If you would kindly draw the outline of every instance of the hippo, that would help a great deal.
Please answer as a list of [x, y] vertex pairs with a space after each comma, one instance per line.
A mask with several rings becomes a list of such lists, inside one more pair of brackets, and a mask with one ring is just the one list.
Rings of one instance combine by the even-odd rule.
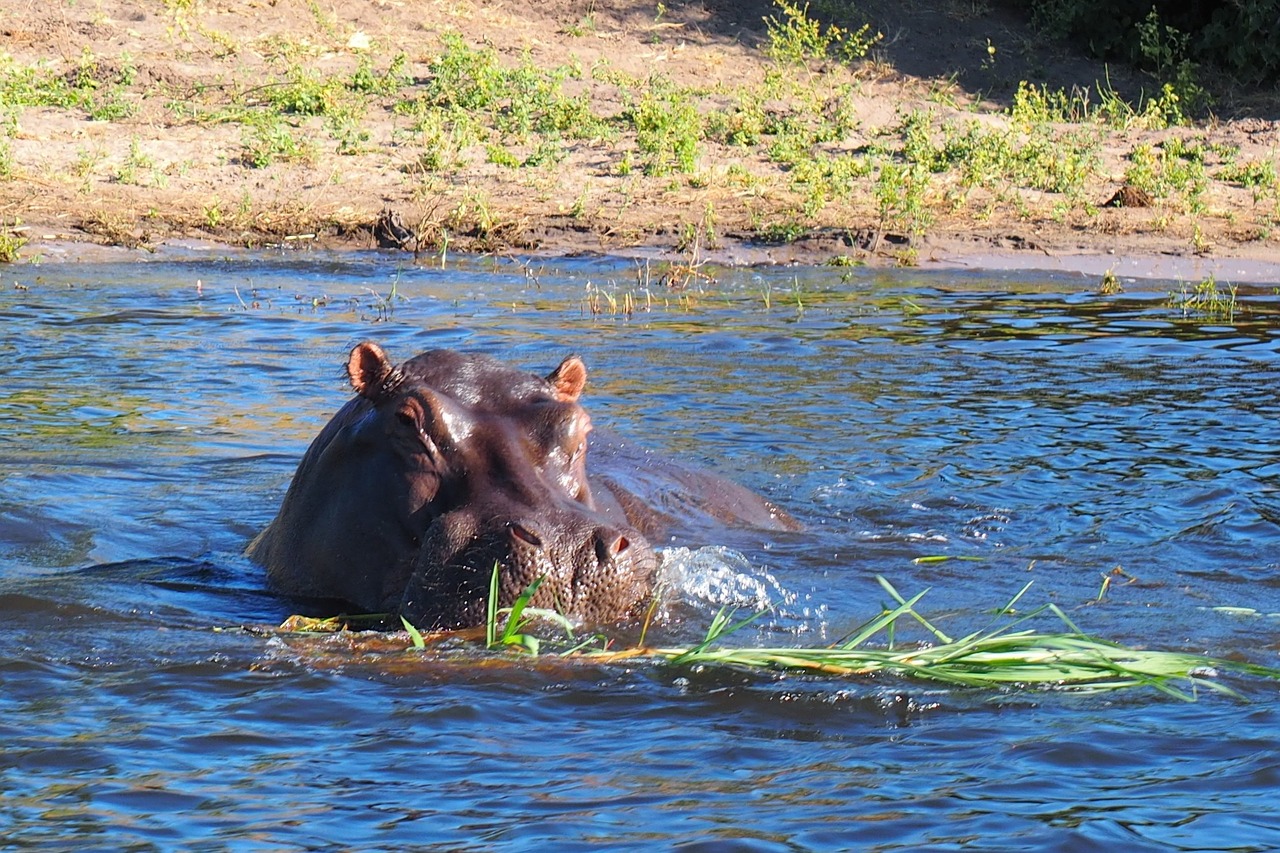
[[352, 348], [345, 368], [355, 395], [331, 418], [305, 452], [274, 520], [247, 546], [248, 557], [265, 568], [269, 587], [285, 595], [339, 600], [362, 611], [399, 614], [419, 628], [443, 629], [473, 626], [485, 622], [492, 572], [499, 572], [499, 606], [508, 606], [535, 581], [541, 579], [532, 605], [557, 610], [580, 623], [601, 624], [626, 620], [644, 609], [654, 594], [658, 561], [653, 542], [696, 518], [710, 523], [774, 530], [795, 529], [795, 521], [775, 505], [743, 487], [698, 468], [676, 464], [615, 438], [598, 436], [580, 399], [587, 381], [585, 362], [571, 354], [546, 376], [528, 373], [481, 354], [432, 349], [397, 365], [372, 341]]

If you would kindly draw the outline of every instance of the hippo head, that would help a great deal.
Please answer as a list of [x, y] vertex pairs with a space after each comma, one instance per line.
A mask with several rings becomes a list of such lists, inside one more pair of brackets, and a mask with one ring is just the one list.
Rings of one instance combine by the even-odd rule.
[[396, 367], [378, 345], [362, 342], [352, 350], [346, 369], [357, 395], [322, 431], [304, 457], [277, 518], [250, 547], [250, 556], [266, 565], [272, 586], [284, 592], [338, 598], [369, 610], [396, 610], [418, 627], [457, 627], [483, 623], [494, 566], [499, 574], [499, 606], [509, 606], [534, 580], [543, 579], [532, 603], [589, 622], [611, 621], [634, 613], [652, 595], [657, 559], [648, 541], [619, 514], [598, 509], [587, 479], [587, 438], [592, 422], [578, 401], [586, 381], [586, 368], [578, 357], [568, 357], [545, 378], [519, 371], [488, 357], [441, 350], [424, 353]]

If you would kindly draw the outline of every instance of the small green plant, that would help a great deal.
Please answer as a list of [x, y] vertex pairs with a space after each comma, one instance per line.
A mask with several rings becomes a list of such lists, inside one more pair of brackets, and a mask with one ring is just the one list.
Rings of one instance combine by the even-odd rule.
[[736, 105], [730, 109], [711, 111], [706, 118], [706, 136], [728, 145], [741, 146], [753, 146], [759, 144], [766, 131], [767, 119], [762, 99], [744, 92], [739, 94]]
[[1163, 110], [1169, 125], [1189, 123], [1189, 116], [1209, 106], [1211, 100], [1207, 92], [1200, 84], [1200, 76], [1197, 66], [1189, 57], [1188, 47], [1190, 36], [1163, 22], [1154, 6], [1147, 17], [1136, 25], [1140, 56], [1166, 81], [1162, 87]]
[[757, 230], [757, 237], [761, 242], [776, 244], [786, 244], [795, 242], [803, 237], [807, 231], [803, 225], [793, 220], [770, 223]]
[[412, 78], [408, 71], [408, 58], [402, 51], [394, 56], [386, 69], [382, 71], [375, 70], [371, 56], [362, 55], [356, 70], [348, 81], [347, 86], [352, 92], [386, 97], [395, 95], [412, 82]]
[[1014, 122], [1027, 128], [1044, 123], [1079, 123], [1092, 120], [1097, 111], [1090, 107], [1088, 90], [1074, 89], [1069, 93], [1061, 89], [1053, 91], [1046, 86], [1041, 86], [1021, 81], [1008, 113]]
[[1212, 275], [1191, 287], [1185, 283], [1182, 284], [1179, 292], [1169, 294], [1169, 306], [1179, 310], [1183, 317], [1204, 320], [1232, 323], [1239, 307], [1237, 299], [1237, 286], [1233, 284], [1222, 287]]
[[128, 154], [118, 170], [114, 178], [118, 183], [133, 184], [141, 183], [139, 171], [148, 171], [155, 172], [156, 164], [154, 159], [142, 151], [140, 140], [135, 136], [131, 138]]
[[1239, 185], [1252, 190], [1255, 204], [1267, 195], [1275, 196], [1280, 193], [1280, 178], [1278, 178], [1276, 160], [1274, 156], [1269, 159], [1232, 164], [1221, 169], [1217, 176], [1221, 180]]
[[1099, 292], [1102, 295], [1116, 295], [1123, 292], [1123, 287], [1118, 277], [1115, 275], [1114, 271], [1109, 269], [1104, 274], [1100, 283]]
[[928, 170], [919, 164], [886, 161], [881, 164], [874, 190], [882, 227], [903, 229], [912, 234], [922, 234], [932, 222], [933, 215], [926, 205], [926, 192], [929, 185]]
[[488, 195], [481, 191], [465, 191], [462, 199], [450, 213], [447, 220], [449, 225], [458, 230], [468, 230], [468, 226], [482, 237], [491, 234], [499, 223]]
[[327, 127], [330, 137], [337, 142], [337, 154], [351, 156], [365, 153], [368, 149], [372, 133], [361, 125], [361, 116], [345, 110], [339, 110], [330, 114], [327, 119]]
[[388, 322], [393, 318], [397, 304], [410, 301], [408, 297], [398, 292], [400, 274], [398, 270], [392, 281], [389, 292], [385, 295], [372, 288], [362, 288], [370, 295], [370, 306], [375, 312], [371, 319], [375, 322]]
[[470, 48], [458, 33], [447, 33], [441, 36], [444, 50], [431, 60], [428, 66], [428, 80], [422, 96], [430, 104], [441, 107], [458, 107], [465, 110], [487, 111], [493, 109], [495, 102], [499, 100], [503, 71], [498, 63], [496, 52], [490, 49], [477, 50]]
[[787, 0], [774, 0], [774, 5], [782, 15], [781, 19], [771, 15], [764, 18], [769, 38], [766, 53], [776, 61], [792, 64], [801, 64], [812, 59], [834, 58], [846, 62], [853, 62], [863, 58], [880, 39], [880, 34], [871, 35], [871, 26], [867, 24], [856, 30], [845, 29], [833, 24], [826, 25], [809, 15], [810, 3], [800, 6]]
[[519, 168], [522, 163], [521, 159], [504, 147], [500, 145], [490, 143], [485, 145], [486, 161], [501, 166], [512, 169]]
[[111, 121], [129, 117], [136, 111], [136, 105], [127, 95], [127, 88], [132, 82], [135, 70], [128, 58], [109, 66], [101, 62], [86, 48], [72, 72], [59, 73], [48, 63], [20, 66], [7, 56], [0, 56], [0, 106], [11, 108], [28, 106], [83, 110], [91, 120]]
[[[535, 579], [515, 600], [509, 608], [498, 608], [500, 568], [496, 563], [492, 571], [487, 606], [485, 628], [485, 642], [488, 649], [515, 648], [537, 656], [542, 643], [538, 637], [526, 632], [534, 616], [553, 621], [564, 629], [569, 639], [573, 638], [572, 623], [555, 611], [529, 606], [543, 581], [542, 577]], [[499, 631], [499, 616], [505, 616]]]
[[220, 203], [216, 198], [203, 207], [203, 215], [205, 227], [210, 230], [215, 230], [219, 228], [223, 221], [223, 214]]
[[17, 112], [8, 110], [0, 107], [0, 180], [12, 178], [14, 174], [14, 165], [11, 140], [18, 133], [18, 123]]
[[264, 168], [278, 161], [309, 161], [314, 159], [314, 150], [310, 143], [299, 141], [288, 123], [280, 119], [267, 116], [245, 127], [242, 137], [241, 162], [253, 168]]
[[313, 71], [301, 65], [293, 65], [288, 68], [285, 81], [264, 89], [265, 100], [275, 109], [283, 113], [306, 116], [323, 115], [331, 110], [338, 96], [339, 88], [333, 80], [322, 79]]
[[567, 155], [564, 147], [558, 138], [550, 137], [542, 137], [523, 162], [523, 165], [533, 167], [551, 165], [561, 162]]
[[899, 129], [902, 140], [901, 154], [908, 162], [919, 166], [931, 172], [942, 172], [949, 166], [943, 151], [932, 142], [931, 118], [928, 113], [918, 110], [906, 115]]
[[719, 237], [717, 229], [717, 218], [714, 205], [711, 201], [707, 201], [705, 206], [700, 224], [702, 239], [705, 246], [711, 250], [719, 247]]
[[703, 129], [702, 118], [689, 91], [677, 88], [661, 78], [655, 78], [638, 103], [633, 104], [624, 113], [635, 130], [637, 146], [646, 159], [643, 165], [645, 173], [651, 176], [663, 176], [675, 170], [687, 173], [695, 171]]
[[589, 33], [594, 33], [597, 29], [594, 13], [590, 11], [576, 23], [566, 25], [560, 32], [564, 35], [575, 38], [583, 37]]
[[582, 189], [572, 204], [569, 210], [569, 215], [575, 219], [582, 219], [586, 216], [587, 203], [589, 195], [589, 188], [585, 184]]
[[831, 201], [850, 198], [862, 180], [872, 172], [872, 165], [869, 159], [860, 155], [820, 153], [812, 157], [797, 160], [790, 172], [793, 186], [805, 195], [804, 207], [807, 215], [813, 216]]
[[412, 170], [429, 173], [446, 172], [457, 169], [465, 164], [464, 151], [473, 144], [477, 131], [464, 115], [438, 109], [429, 109], [418, 120], [416, 129], [419, 136], [420, 150], [412, 164]]
[[21, 224], [16, 218], [10, 226], [0, 225], [0, 263], [13, 263], [19, 259], [19, 252], [28, 241], [21, 231]]
[[105, 156], [104, 152], [100, 149], [80, 148], [71, 169], [73, 174], [88, 181], [102, 162]]
[[1159, 199], [1173, 199], [1181, 202], [1186, 212], [1199, 213], [1203, 211], [1203, 198], [1209, 182], [1204, 160], [1204, 150], [1202, 146], [1186, 144], [1180, 137], [1172, 137], [1163, 141], [1159, 147], [1149, 143], [1140, 143], [1128, 154], [1130, 163], [1125, 172], [1126, 183]]

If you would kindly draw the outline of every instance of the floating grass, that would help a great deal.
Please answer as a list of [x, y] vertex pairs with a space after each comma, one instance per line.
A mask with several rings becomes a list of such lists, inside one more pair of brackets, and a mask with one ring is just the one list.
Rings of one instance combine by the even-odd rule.
[[[829, 647], [812, 648], [724, 646], [721, 640], [758, 618], [759, 614], [734, 622], [729, 611], [718, 613], [701, 642], [689, 648], [637, 648], [618, 651], [577, 651], [575, 655], [598, 662], [652, 658], [677, 666], [713, 665], [745, 669], [794, 671], [841, 677], [895, 676], [977, 688], [1043, 687], [1081, 692], [1097, 692], [1148, 686], [1180, 700], [1194, 701], [1201, 687], [1240, 698], [1240, 694], [1214, 678], [1225, 669], [1280, 680], [1278, 669], [1181, 652], [1135, 649], [1084, 634], [1056, 605], [1048, 604], [1014, 618], [1012, 607], [1026, 592], [1030, 583], [996, 614], [1001, 621], [959, 638], [949, 637], [915, 608], [928, 590], [906, 599], [882, 576], [878, 581], [897, 603]], [[933, 643], [896, 647], [892, 638], [898, 623], [905, 619], [919, 624], [935, 639]], [[1048, 612], [1057, 618], [1065, 630], [1047, 633], [1020, 626]], [[887, 644], [871, 645], [887, 637]]]
[[[575, 637], [570, 623], [556, 613], [527, 606], [538, 586], [533, 585], [509, 608], [496, 608], [496, 584], [492, 589], [485, 628], [423, 635], [405, 621], [412, 645], [419, 650], [442, 639], [481, 640], [488, 650], [516, 649], [529, 656], [603, 664], [646, 660], [674, 668], [719, 667], [843, 678], [897, 677], [966, 687], [1008, 690], [1034, 688], [1097, 692], [1146, 687], [1184, 701], [1195, 701], [1201, 688], [1242, 699], [1236, 690], [1216, 679], [1224, 670], [1280, 681], [1280, 669], [1184, 652], [1132, 648], [1084, 634], [1057, 605], [1047, 604], [1020, 615], [1012, 609], [1032, 585], [1027, 584], [980, 629], [957, 638], [946, 633], [916, 609], [928, 589], [906, 599], [884, 577], [876, 578], [894, 603], [832, 644], [824, 647], [743, 647], [728, 645], [723, 641], [764, 615], [767, 610], [737, 619], [734, 609], [723, 609], [714, 616], [702, 640], [688, 647], [637, 646], [613, 650], [604, 636]], [[548, 640], [528, 633], [535, 617], [556, 621], [565, 636]], [[922, 643], [898, 644], [895, 640], [900, 624], [922, 628], [932, 639]], [[1030, 621], [1047, 614], [1055, 618], [1061, 630], [1044, 632], [1026, 626]]]

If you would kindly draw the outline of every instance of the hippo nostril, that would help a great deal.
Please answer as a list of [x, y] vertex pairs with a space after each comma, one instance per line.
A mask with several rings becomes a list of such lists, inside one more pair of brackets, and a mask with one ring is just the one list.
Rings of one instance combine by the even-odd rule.
[[595, 549], [599, 564], [608, 564], [626, 551], [630, 544], [626, 537], [620, 535], [610, 541], [607, 536], [598, 534], [596, 538]]
[[516, 522], [511, 522], [508, 526], [511, 536], [515, 541], [534, 548], [542, 548], [542, 542], [538, 536], [527, 528]]

